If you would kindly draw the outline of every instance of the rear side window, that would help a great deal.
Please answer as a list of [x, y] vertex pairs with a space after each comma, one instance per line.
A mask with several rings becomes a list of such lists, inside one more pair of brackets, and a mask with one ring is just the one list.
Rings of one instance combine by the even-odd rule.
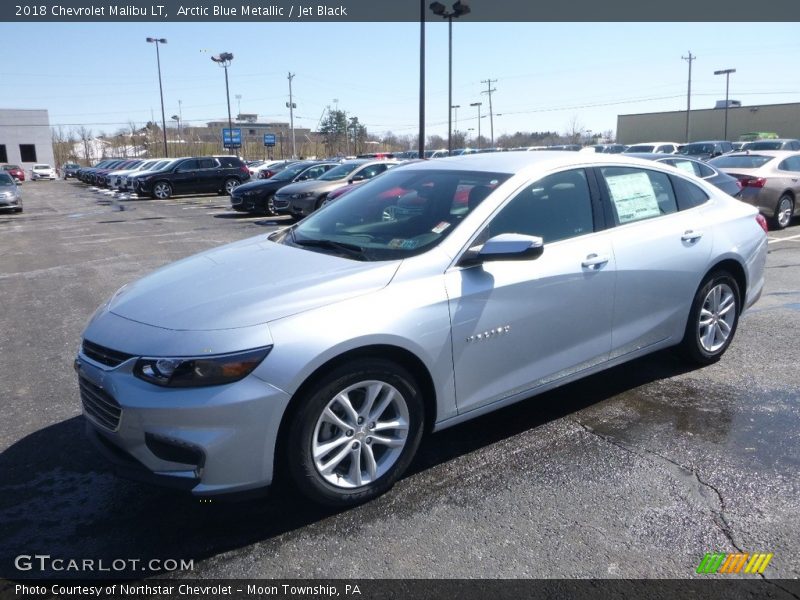
[[679, 210], [685, 210], [699, 206], [709, 200], [709, 195], [701, 188], [692, 182], [680, 177], [671, 177], [674, 189], [676, 193], [677, 201]]
[[585, 172], [582, 168], [550, 175], [530, 185], [505, 205], [488, 226], [488, 238], [504, 233], [518, 233], [542, 237], [546, 244], [594, 232], [590, 192]]
[[222, 167], [229, 167], [237, 168], [243, 165], [242, 161], [238, 158], [234, 156], [225, 156], [221, 157], [217, 157]]
[[793, 156], [787, 158], [781, 162], [778, 166], [778, 170], [791, 171], [795, 172], [800, 171], [800, 156]]
[[621, 225], [657, 217], [676, 212], [678, 209], [674, 191], [669, 176], [663, 173], [638, 168], [604, 167], [600, 169], [607, 190], [616, 224]]

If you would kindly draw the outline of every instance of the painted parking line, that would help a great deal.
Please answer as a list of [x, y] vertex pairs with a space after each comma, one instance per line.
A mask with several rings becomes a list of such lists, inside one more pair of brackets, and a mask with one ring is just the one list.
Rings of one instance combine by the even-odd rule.
[[768, 243], [769, 244], [787, 241], [794, 241], [800, 239], [800, 234], [796, 235], [783, 238], [769, 238]]

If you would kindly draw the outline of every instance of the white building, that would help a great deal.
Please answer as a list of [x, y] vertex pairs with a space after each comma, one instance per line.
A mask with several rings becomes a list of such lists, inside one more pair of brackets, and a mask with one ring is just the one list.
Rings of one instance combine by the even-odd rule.
[[55, 167], [48, 111], [43, 109], [0, 109], [0, 163], [17, 164], [27, 171], [35, 164], [49, 164]]

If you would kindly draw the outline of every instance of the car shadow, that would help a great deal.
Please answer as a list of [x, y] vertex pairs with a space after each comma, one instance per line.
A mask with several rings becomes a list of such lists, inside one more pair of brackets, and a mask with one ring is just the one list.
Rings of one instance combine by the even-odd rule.
[[[69, 559], [95, 558], [114, 559], [191, 559], [197, 561], [268, 540], [323, 520], [344, 511], [317, 507], [280, 486], [265, 498], [201, 500], [185, 494], [117, 478], [85, 437], [83, 416], [78, 416], [31, 433], [0, 453], [0, 577], [11, 579], [40, 578], [142, 577], [153, 573], [146, 564], [104, 573], [17, 569], [14, 560], [21, 554], [42, 554]], [[670, 352], [661, 352], [562, 387], [469, 422], [426, 437], [406, 477], [413, 476], [484, 447], [567, 416], [658, 379], [671, 377], [690, 370]], [[379, 501], [352, 509], [361, 521], [387, 509], [370, 507]]]

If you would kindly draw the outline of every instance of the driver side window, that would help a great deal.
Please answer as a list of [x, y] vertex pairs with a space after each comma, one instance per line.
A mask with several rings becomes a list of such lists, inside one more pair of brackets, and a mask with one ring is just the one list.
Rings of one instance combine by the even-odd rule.
[[542, 237], [546, 244], [594, 232], [591, 198], [586, 175], [584, 169], [575, 169], [550, 175], [528, 186], [503, 207], [489, 224], [482, 238], [487, 239], [503, 233], [516, 233]]

